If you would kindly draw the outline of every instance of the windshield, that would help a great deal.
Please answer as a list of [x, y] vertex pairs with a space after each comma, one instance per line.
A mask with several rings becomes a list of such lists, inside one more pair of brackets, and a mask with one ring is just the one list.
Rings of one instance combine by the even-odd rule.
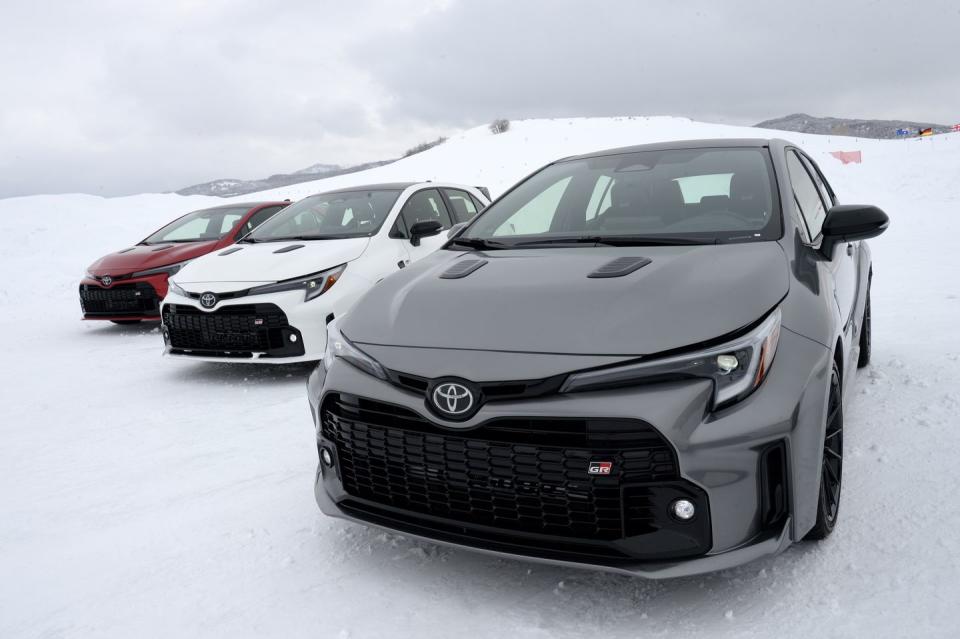
[[246, 237], [244, 241], [265, 242], [298, 239], [302, 240], [343, 238], [372, 236], [378, 232], [399, 195], [400, 190], [373, 190], [326, 193], [308, 197], [291, 205], [263, 224]]
[[250, 207], [229, 207], [200, 210], [187, 214], [162, 228], [144, 240], [141, 244], [147, 244], [207, 241], [219, 240], [233, 230], [248, 211]]
[[497, 248], [527, 244], [545, 246], [578, 243], [696, 244], [752, 241], [779, 238], [781, 226], [768, 152], [761, 148], [703, 148], [636, 152], [559, 162], [536, 173], [483, 212], [454, 243]]

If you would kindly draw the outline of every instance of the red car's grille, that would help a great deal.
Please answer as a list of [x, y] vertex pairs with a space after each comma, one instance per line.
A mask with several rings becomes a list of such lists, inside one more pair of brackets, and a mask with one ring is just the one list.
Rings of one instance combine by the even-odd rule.
[[79, 292], [82, 309], [86, 317], [155, 316], [159, 317], [159, 306], [160, 300], [154, 288], [145, 282], [140, 282], [133, 284], [118, 284], [108, 288], [104, 288], [94, 285], [80, 285]]

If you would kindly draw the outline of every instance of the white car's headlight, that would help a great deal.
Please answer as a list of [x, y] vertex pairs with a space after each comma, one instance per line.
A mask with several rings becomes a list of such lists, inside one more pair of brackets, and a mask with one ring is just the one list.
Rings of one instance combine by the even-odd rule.
[[172, 276], [178, 272], [192, 260], [186, 260], [181, 262], [165, 266], [132, 273], [131, 277], [143, 277], [160, 274], [167, 274], [168, 276]]
[[721, 408], [741, 400], [751, 393], [762, 383], [769, 371], [777, 349], [781, 324], [781, 312], [778, 307], [750, 332], [727, 343], [694, 353], [577, 373], [570, 375], [561, 387], [560, 392], [573, 392], [614, 388], [687, 377], [699, 377], [712, 379], [714, 383], [713, 409]]
[[327, 340], [326, 347], [322, 361], [325, 368], [328, 372], [336, 359], [342, 359], [363, 371], [382, 380], [388, 379], [386, 372], [380, 363], [360, 350], [344, 337], [337, 326], [337, 320], [333, 320], [327, 326]]
[[169, 291], [181, 296], [186, 297], [190, 297], [189, 293], [172, 280], [168, 280], [168, 287]]
[[247, 295], [256, 295], [295, 290], [305, 290], [305, 302], [320, 296], [328, 290], [339, 280], [346, 268], [346, 263], [328, 270], [284, 281], [252, 288], [247, 291]]

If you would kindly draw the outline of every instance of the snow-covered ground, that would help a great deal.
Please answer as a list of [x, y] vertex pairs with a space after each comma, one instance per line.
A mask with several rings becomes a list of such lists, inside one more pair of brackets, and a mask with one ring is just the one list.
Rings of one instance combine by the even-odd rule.
[[[779, 557], [706, 577], [659, 582], [498, 559], [417, 542], [323, 517], [313, 504], [314, 436], [303, 386], [309, 367], [254, 367], [169, 361], [160, 356], [161, 340], [154, 326], [121, 327], [80, 321], [75, 287], [85, 267], [102, 254], [129, 245], [178, 214], [223, 200], [160, 194], [111, 199], [77, 195], [0, 199], [0, 637], [578, 637], [956, 637], [960, 599], [960, 427], [960, 256], [960, 134], [918, 140], [870, 141], [777, 133], [799, 142], [817, 158], [845, 202], [875, 202], [893, 218], [889, 232], [871, 243], [874, 253], [874, 363], [860, 375], [847, 415], [844, 495], [839, 529], [825, 544], [796, 546]], [[514, 122], [509, 132], [495, 137], [484, 128], [470, 130], [425, 153], [372, 171], [279, 189], [264, 195], [296, 198], [338, 185], [406, 179], [448, 179], [489, 186], [495, 193], [550, 159], [594, 149], [676, 138], [757, 136], [761, 131], [668, 118], [618, 118]], [[843, 165], [827, 154], [833, 150], [863, 150], [863, 165]]]

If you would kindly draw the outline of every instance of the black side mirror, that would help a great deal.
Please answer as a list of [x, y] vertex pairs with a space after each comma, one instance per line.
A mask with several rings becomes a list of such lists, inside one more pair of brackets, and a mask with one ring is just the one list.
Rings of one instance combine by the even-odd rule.
[[823, 240], [821, 246], [821, 253], [829, 259], [836, 244], [867, 239], [878, 236], [886, 230], [889, 224], [889, 218], [880, 208], [870, 205], [838, 205], [833, 207], [828, 211], [822, 227]]
[[409, 233], [412, 246], [419, 246], [421, 238], [433, 236], [438, 234], [443, 230], [443, 226], [441, 222], [434, 220], [429, 220], [416, 223], [411, 226]]
[[447, 238], [450, 239], [456, 235], [466, 226], [467, 222], [461, 222], [454, 225], [448, 230], [447, 234]]

